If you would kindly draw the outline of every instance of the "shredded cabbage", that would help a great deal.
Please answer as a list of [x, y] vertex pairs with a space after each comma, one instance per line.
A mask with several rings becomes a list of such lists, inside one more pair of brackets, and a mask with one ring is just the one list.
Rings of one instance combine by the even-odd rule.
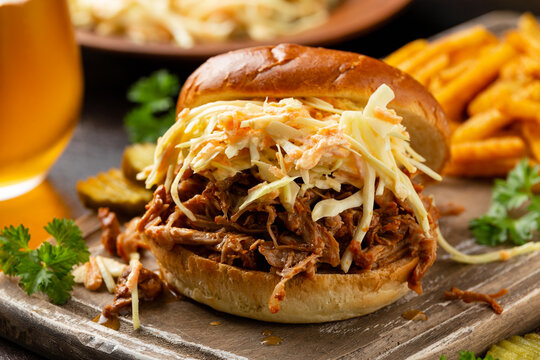
[[96, 258], [96, 262], [106, 286], [108, 291], [111, 293], [114, 293], [116, 286], [116, 284], [111, 273], [108, 268], [104, 262], [102, 257], [101, 256], [97, 256]]
[[300, 190], [300, 186], [293, 181], [281, 188], [279, 198], [280, 196], [280, 201], [284, 207], [287, 211], [292, 212], [294, 208], [294, 205], [296, 201], [296, 198]]
[[[140, 328], [139, 305], [138, 285], [138, 281], [134, 281], [133, 289], [131, 289], [132, 311], [132, 318], [133, 326], [134, 330], [138, 330]], [[135, 252], [130, 254], [130, 265], [133, 270], [139, 262], [140, 257], [139, 253]], [[130, 279], [128, 278], [128, 284]]]
[[461, 252], [447, 242], [441, 233], [439, 228], [437, 228], [438, 243], [443, 249], [449, 253], [454, 261], [469, 264], [478, 264], [499, 261], [505, 261], [513, 257], [524, 254], [534, 252], [540, 250], [540, 242], [529, 242], [523, 245], [513, 247], [509, 249], [500, 250], [482, 254], [473, 255], [469, 255]]
[[290, 126], [278, 121], [271, 121], [266, 128], [267, 135], [268, 134], [275, 139], [296, 139], [305, 136], [303, 132], [294, 128], [294, 127]]
[[113, 277], [119, 277], [122, 273], [123, 272], [126, 265], [125, 264], [115, 260], [115, 259], [104, 257], [98, 256], [103, 262], [107, 269]]
[[[114, 292], [115, 286], [116, 286], [114, 280], [107, 284], [108, 280], [105, 279], [108, 275], [115, 277], [119, 277], [122, 273], [126, 265], [114, 259], [100, 256], [97, 256], [96, 259], [100, 272], [105, 281], [107, 287], [110, 292]], [[72, 270], [72, 274], [74, 277], [74, 283], [84, 283], [86, 275], [86, 268], [84, 264]]]
[[326, 199], [321, 201], [317, 203], [313, 209], [312, 214], [312, 218], [314, 222], [322, 218], [327, 217], [332, 217], [338, 215], [342, 212], [348, 209], [358, 207], [362, 205], [363, 198], [360, 191], [346, 198], [341, 200], [331, 199]]
[[248, 193], [248, 195], [241, 205], [239, 206], [239, 210], [243, 210], [246, 207], [251, 203], [275, 190], [277, 190], [285, 186], [297, 178], [293, 178], [286, 176], [281, 179], [274, 181], [270, 183], [263, 183], [258, 185], [256, 189]]
[[341, 262], [341, 268], [346, 274], [352, 264], [352, 253], [350, 249], [352, 242], [356, 242], [361, 243], [368, 230], [373, 215], [373, 211], [375, 191], [375, 172], [372, 168], [368, 166], [364, 187], [362, 190], [363, 204], [363, 212], [362, 217], [356, 229], [351, 242], [342, 257]]

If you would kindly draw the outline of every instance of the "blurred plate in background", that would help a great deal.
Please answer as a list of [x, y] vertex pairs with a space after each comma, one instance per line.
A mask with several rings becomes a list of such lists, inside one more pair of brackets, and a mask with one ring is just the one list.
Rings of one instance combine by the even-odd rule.
[[408, 4], [412, 0], [344, 0], [333, 12], [326, 23], [315, 28], [293, 35], [277, 38], [271, 41], [265, 42], [250, 40], [241, 40], [217, 43], [198, 44], [191, 48], [182, 48], [174, 44], [152, 43], [143, 44], [135, 43], [127, 38], [119, 36], [103, 36], [87, 30], [77, 30], [76, 35], [78, 43], [85, 47], [101, 50], [135, 55], [158, 56], [163, 57], [201, 59], [232, 50], [252, 46], [282, 43], [295, 43], [307, 45], [326, 45], [344, 40], [368, 31], [391, 17]]

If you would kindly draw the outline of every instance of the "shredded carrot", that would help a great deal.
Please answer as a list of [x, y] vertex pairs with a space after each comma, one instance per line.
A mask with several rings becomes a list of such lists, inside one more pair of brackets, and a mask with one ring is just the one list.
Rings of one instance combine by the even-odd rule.
[[395, 111], [392, 109], [385, 109], [380, 107], [376, 107], [374, 110], [374, 116], [381, 120], [386, 121], [392, 124], [400, 124], [403, 118], [401, 116], [397, 115]]

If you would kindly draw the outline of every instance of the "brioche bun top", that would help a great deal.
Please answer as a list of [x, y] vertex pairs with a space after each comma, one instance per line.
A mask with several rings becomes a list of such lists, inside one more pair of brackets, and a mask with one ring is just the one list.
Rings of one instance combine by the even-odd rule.
[[179, 96], [177, 107], [178, 112], [185, 108], [191, 108], [215, 101], [272, 97], [276, 98], [297, 97], [328, 97], [348, 99], [360, 106], [364, 106], [373, 92], [382, 84], [388, 85], [395, 92], [395, 99], [388, 105], [404, 118], [403, 123], [411, 136], [411, 146], [426, 159], [426, 165], [436, 171], [441, 169], [449, 154], [449, 127], [442, 109], [435, 99], [422, 85], [407, 74], [381, 61], [355, 53], [289, 44], [280, 45], [249, 48], [230, 52], [210, 58], [195, 71], [186, 81]]

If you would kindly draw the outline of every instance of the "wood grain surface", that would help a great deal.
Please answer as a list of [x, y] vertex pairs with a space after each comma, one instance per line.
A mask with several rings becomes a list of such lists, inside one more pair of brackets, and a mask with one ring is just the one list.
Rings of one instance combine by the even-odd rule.
[[[459, 350], [466, 349], [483, 352], [493, 343], [511, 335], [534, 330], [540, 323], [540, 288], [537, 283], [540, 276], [540, 253], [523, 256], [508, 261], [483, 265], [464, 265], [453, 262], [443, 250], [439, 250], [438, 259], [423, 281], [425, 293], [419, 296], [412, 292], [394, 304], [367, 316], [344, 321], [306, 325], [289, 325], [266, 323], [223, 314], [187, 299], [172, 302], [162, 301], [143, 305], [141, 309], [142, 329], [136, 332], [132, 330], [130, 316], [122, 316], [120, 331], [110, 330], [91, 321], [113, 297], [105, 291], [90, 292], [80, 286], [76, 287], [73, 298], [64, 307], [55, 306], [38, 296], [28, 297], [13, 280], [0, 275], [0, 335], [10, 338], [30, 348], [56, 355], [60, 358], [107, 359], [159, 359], [163, 358], [232, 359], [238, 358], [263, 359], [296, 359], [300, 358], [321, 359], [438, 359], [441, 354], [456, 354]], [[475, 244], [467, 229], [468, 221], [486, 210], [489, 205], [490, 184], [481, 182], [447, 179], [443, 183], [429, 189], [439, 204], [448, 201], [464, 205], [467, 209], [461, 216], [442, 218], [441, 229], [449, 241], [468, 254], [486, 250]], [[486, 304], [465, 304], [459, 301], [445, 301], [443, 291], [455, 285], [461, 289], [492, 293], [506, 287], [510, 292], [499, 301], [505, 309], [502, 315], [495, 315]], [[78, 220], [93, 254], [103, 254], [100, 239], [99, 223], [93, 214]], [[401, 316], [406, 310], [423, 310], [429, 316], [427, 321], [408, 321]], [[270, 331], [284, 340], [280, 346], [265, 346], [261, 344], [264, 331]], [[146, 254], [142, 261], [151, 269], [157, 268], [152, 255]], [[217, 327], [210, 324], [216, 321], [221, 322]]]

